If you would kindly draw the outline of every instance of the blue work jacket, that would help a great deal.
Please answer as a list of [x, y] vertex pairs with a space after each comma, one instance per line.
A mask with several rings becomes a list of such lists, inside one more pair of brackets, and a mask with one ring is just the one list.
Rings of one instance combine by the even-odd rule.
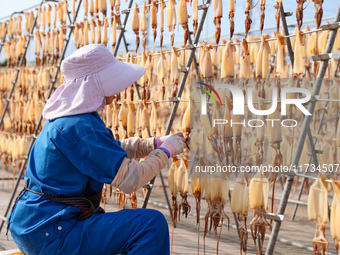
[[[123, 160], [128, 154], [120, 147], [120, 141], [115, 140], [110, 129], [106, 128], [97, 112], [89, 113], [59, 118], [46, 122], [32, 149], [25, 177], [25, 182], [29, 179], [28, 189], [52, 195], [77, 196], [89, 196], [97, 194], [101, 190], [104, 183], [110, 184], [114, 179]], [[22, 237], [34, 247], [46, 242], [53, 240], [76, 224], [81, 210], [76, 207], [64, 205], [28, 191], [17, 201], [10, 219], [10, 230], [13, 235]]]

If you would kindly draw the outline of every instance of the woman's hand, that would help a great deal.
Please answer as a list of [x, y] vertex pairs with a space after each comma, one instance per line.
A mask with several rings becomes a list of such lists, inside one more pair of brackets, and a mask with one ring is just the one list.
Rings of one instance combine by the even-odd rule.
[[169, 158], [174, 155], [176, 155], [182, 153], [185, 147], [187, 147], [186, 140], [184, 137], [182, 132], [180, 132], [173, 135], [170, 135], [163, 143], [159, 148], [160, 149], [167, 153], [167, 154]]
[[183, 137], [183, 133], [181, 132], [177, 132], [177, 133], [165, 136], [159, 136], [156, 138], [155, 139], [155, 149], [159, 148], [166, 140], [168, 138], [171, 136], [174, 136], [175, 135]]

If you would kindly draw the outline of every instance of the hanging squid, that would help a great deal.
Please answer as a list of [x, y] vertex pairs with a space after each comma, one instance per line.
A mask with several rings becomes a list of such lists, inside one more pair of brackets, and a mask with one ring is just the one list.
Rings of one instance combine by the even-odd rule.
[[96, 17], [98, 20], [99, 16], [99, 0], [94, 0], [94, 13], [96, 13]]
[[303, 61], [302, 48], [305, 44], [304, 40], [304, 36], [301, 31], [302, 30], [298, 30], [296, 37], [296, 41], [294, 47], [294, 60], [293, 75], [292, 73], [293, 78], [296, 78], [303, 74], [304, 65]]
[[251, 65], [250, 60], [250, 54], [247, 41], [245, 38], [243, 38], [241, 44], [241, 49], [240, 68], [240, 74], [241, 78], [244, 78], [249, 79], [251, 74], [250, 65]]
[[128, 113], [128, 107], [126, 101], [127, 100], [123, 100], [121, 105], [120, 108], [118, 115], [118, 119], [121, 125], [121, 126], [125, 132], [124, 133], [124, 137], [120, 137], [120, 139], [124, 139], [127, 138], [127, 127], [128, 117], [127, 119]]
[[146, 48], [146, 44], [147, 28], [147, 18], [146, 14], [148, 13], [148, 10], [146, 1], [144, 1], [143, 8], [143, 10], [141, 14], [140, 21], [140, 29], [142, 33], [143, 36], [142, 41], [143, 47], [145, 52]]
[[256, 80], [256, 84], [258, 92], [258, 96], [264, 98], [265, 98], [265, 94], [264, 85], [262, 81], [262, 79], [266, 78], [266, 77], [268, 73], [268, 66], [270, 50], [269, 43], [266, 41], [264, 36], [262, 36], [261, 40], [261, 44], [259, 52], [257, 56], [256, 63], [256, 78], [259, 78]]
[[246, 0], [246, 5], [245, 12], [246, 16], [245, 25], [245, 38], [247, 38], [249, 30], [250, 30], [250, 28], [252, 21], [250, 17], [250, 11], [251, 7], [250, 9], [251, 0]]
[[141, 123], [142, 129], [142, 137], [144, 138], [148, 138], [149, 136], [150, 125], [151, 123], [150, 117], [150, 113], [148, 109], [148, 105], [146, 100], [143, 100], [143, 107], [141, 117], [142, 125]]
[[[262, 164], [263, 164], [264, 156], [264, 137], [265, 129], [264, 124], [263, 126], [256, 128], [256, 140], [255, 144], [256, 148], [256, 165], [259, 166]], [[259, 110], [264, 110], [265, 108], [264, 103], [264, 99], [260, 97], [259, 96], [257, 100], [258, 102], [258, 106]], [[263, 115], [259, 115], [257, 116], [258, 122], [264, 123], [265, 120]]]
[[[229, 2], [229, 14], [230, 30], [230, 38], [234, 37], [233, 36], [234, 30], [234, 20], [235, 4], [236, 0], [232, 0], [230, 1]], [[221, 2], [222, 4], [222, 1]], [[222, 10], [222, 7], [221, 8]]]
[[63, 33], [66, 34], [67, 27], [66, 29], [66, 23], [68, 15], [68, 2], [65, 0], [64, 0], [63, 7], [63, 14], [62, 19], [63, 29]]
[[39, 66], [40, 64], [40, 42], [39, 31], [36, 31], [35, 34], [35, 39], [34, 43], [35, 49], [36, 62], [36, 66]]
[[[140, 83], [142, 90], [141, 94], [141, 98], [143, 101], [146, 97], [146, 91], [145, 87], [146, 87], [148, 81], [148, 77], [146, 73], [144, 73], [144, 74], [140, 79]], [[142, 60], [139, 64], [143, 66], [146, 66], [147, 61], [147, 57], [145, 53], [145, 51], [143, 51], [142, 54]]]
[[172, 157], [172, 163], [169, 169], [168, 176], [168, 183], [172, 196], [172, 211], [171, 209], [172, 215], [172, 222], [174, 227], [176, 227], [177, 217], [178, 210], [177, 197], [177, 192], [178, 194], [176, 182], [177, 178], [177, 170], [179, 166], [179, 162], [177, 158], [176, 157]]
[[117, 15], [113, 14], [112, 21], [112, 51], [114, 52], [116, 45], [116, 40], [117, 24]]
[[233, 190], [231, 198], [231, 211], [237, 215], [237, 220], [239, 223], [239, 228], [238, 228], [240, 235], [240, 254], [242, 255], [242, 250], [246, 255], [247, 247], [247, 243], [248, 235], [246, 223], [247, 221], [249, 202], [249, 197], [247, 185], [248, 185], [248, 181], [244, 173], [242, 177], [236, 179]]
[[175, 4], [176, 4], [175, 0], [170, 0], [167, 9], [167, 26], [169, 30], [171, 39], [171, 46], [173, 46], [174, 42], [174, 30], [176, 26], [176, 11]]
[[[275, 155], [271, 165], [275, 167], [279, 167], [282, 166], [283, 162], [283, 158], [280, 147], [281, 145], [282, 140], [281, 127], [280, 123], [277, 121], [268, 121], [267, 123], [268, 139], [269, 144], [275, 151]], [[271, 211], [273, 214], [274, 203], [274, 199], [273, 199], [275, 192], [275, 185], [277, 178], [277, 173], [271, 173], [272, 189], [272, 200]], [[276, 111], [269, 115], [268, 114], [268, 119], [273, 119], [280, 120], [281, 118], [281, 109], [277, 109]]]
[[120, 109], [119, 103], [118, 105], [116, 98], [113, 102], [113, 111], [112, 115], [113, 123], [112, 125], [114, 136], [116, 140], [119, 139], [118, 131], [119, 127], [119, 111], [120, 113], [119, 107]]
[[172, 93], [172, 97], [176, 97], [177, 96], [178, 86], [179, 77], [178, 64], [179, 51], [177, 51], [177, 48], [173, 47], [172, 46], [171, 55], [171, 63], [170, 74], [171, 80], [173, 87]]
[[264, 26], [265, 12], [265, 8], [266, 0], [261, 0], [260, 8], [261, 12], [260, 17], [260, 35], [262, 35], [262, 33]]
[[102, 43], [101, 39], [102, 39], [101, 33], [101, 29], [102, 23], [98, 18], [97, 20], [97, 24], [95, 30], [95, 36], [96, 42], [97, 44], [101, 44]]
[[120, 14], [121, 16], [120, 11], [120, 0], [116, 0], [115, 3], [115, 7], [117, 18], [117, 24], [120, 24]]
[[[208, 182], [211, 182], [210, 187], [210, 191], [211, 207], [209, 216], [211, 221], [210, 230], [213, 226], [217, 237], [217, 243], [216, 254], [218, 254], [219, 245], [219, 241], [221, 236], [222, 228], [224, 219], [228, 220], [228, 231], [229, 229], [229, 218], [226, 214], [224, 210], [225, 205], [228, 200], [229, 188], [229, 177], [225, 175], [215, 174], [212, 178], [208, 178]], [[220, 234], [217, 233], [217, 228], [220, 227]], [[207, 226], [207, 221], [206, 224]]]
[[45, 11], [46, 19], [45, 17], [48, 29], [50, 29], [51, 21], [51, 14], [52, 8], [50, 4], [48, 4], [48, 6]]
[[90, 1], [89, 4], [89, 10], [88, 10], [91, 16], [92, 20], [94, 20], [94, 0], [88, 0]]
[[162, 49], [160, 50], [160, 54], [161, 52], [159, 60], [157, 64], [157, 68], [158, 78], [159, 83], [162, 84], [162, 100], [164, 100], [165, 94], [165, 80], [166, 76], [165, 61], [165, 55]]
[[204, 43], [201, 47], [202, 47], [202, 58], [200, 62], [201, 71], [202, 73], [202, 77], [207, 80], [205, 81], [207, 82], [213, 77], [212, 68], [212, 62], [210, 50], [212, 47], [213, 46], [206, 44], [208, 43]]
[[138, 16], [139, 11], [138, 6], [135, 2], [134, 5], [132, 13], [131, 23], [131, 27], [134, 32], [136, 36], [136, 53], [138, 50], [140, 41], [139, 38], [139, 14]]
[[196, 34], [198, 26], [198, 0], [192, 0], [193, 17], [193, 31], [195, 37], [196, 35]]
[[164, 0], [160, 0], [160, 29], [161, 33], [160, 38], [160, 46], [161, 48], [163, 44], [163, 40], [164, 24], [164, 10], [166, 6]]
[[[41, 6], [39, 6], [37, 15], [37, 19], [36, 26], [37, 30], [39, 30], [41, 25], [42, 10]], [[8, 29], [8, 34], [11, 39], [12, 36], [12, 27], [13, 19], [11, 18], [9, 22]], [[63, 7], [62, 6], [62, 2], [57, 3], [60, 5], [57, 7], [60, 8], [59, 6], [61, 6], [61, 8]], [[59, 13], [59, 9], [58, 9], [58, 13]], [[61, 9], [61, 11], [63, 10]]]
[[135, 136], [142, 138], [142, 116], [143, 106], [143, 102], [140, 98], [140, 100], [138, 100], [136, 112], [136, 121], [135, 119], [136, 123], [135, 125], [136, 127], [136, 131], [137, 135]]
[[178, 22], [182, 27], [184, 30], [184, 45], [188, 44], [187, 43], [188, 37], [189, 36], [188, 29], [188, 17], [187, 4], [187, 0], [180, 0], [178, 4], [177, 10], [177, 14]]
[[55, 4], [54, 6], [53, 17], [53, 26], [55, 30], [56, 28], [56, 23], [58, 15], [59, 5]]
[[152, 108], [150, 118], [150, 129], [152, 137], [156, 137], [157, 131], [157, 125], [158, 115], [157, 111], [158, 105], [155, 101], [154, 99], [152, 102]]
[[280, 33], [276, 33], [277, 41], [277, 48], [276, 65], [276, 76], [280, 78], [284, 71], [284, 53], [285, 39]]
[[282, 0], [276, 0], [274, 7], [276, 10], [275, 16], [277, 29], [277, 33], [279, 33], [280, 22], [281, 14], [280, 10], [281, 8]]
[[128, 137], [133, 137], [136, 132], [136, 123], [135, 118], [136, 112], [135, 105], [131, 103], [133, 102], [128, 102], [128, 108], [127, 125], [127, 133]]
[[177, 178], [176, 180], [177, 190], [180, 194], [180, 195], [182, 199], [181, 205], [180, 203], [178, 207], [178, 211], [179, 221], [180, 219], [181, 210], [183, 215], [187, 218], [188, 214], [190, 213], [191, 207], [188, 203], [187, 199], [188, 187], [188, 171], [189, 163], [185, 157], [181, 157], [181, 162], [177, 170]]
[[260, 167], [260, 171], [256, 173], [254, 177], [251, 180], [249, 187], [249, 196], [250, 206], [254, 213], [254, 217], [250, 223], [251, 233], [252, 233], [252, 237], [254, 241], [256, 251], [257, 253], [256, 244], [259, 236], [261, 243], [260, 254], [262, 254], [262, 249], [266, 231], [266, 227], [271, 225], [267, 221], [264, 214], [268, 207], [269, 185], [268, 179], [264, 175], [262, 166]]
[[[221, 19], [223, 15], [223, 9], [222, 0], [214, 0], [213, 3], [214, 21], [213, 21], [215, 25], [215, 36], [216, 44], [219, 44], [221, 29]], [[229, 1], [229, 6], [232, 1], [233, 4], [233, 0], [231, 1]]]
[[156, 1], [152, 1], [151, 14], [150, 12], [151, 18], [151, 24], [153, 31], [153, 41], [154, 43], [157, 35], [157, 7], [158, 9], [157, 3]]
[[230, 39], [229, 39], [224, 49], [222, 57], [221, 68], [221, 78], [234, 78], [234, 65], [233, 52], [235, 49], [235, 47], [230, 43], [232, 43]]
[[193, 101], [193, 100], [190, 96], [190, 99], [189, 104], [184, 113], [182, 121], [182, 128], [184, 136], [188, 139], [190, 135], [191, 131], [190, 122], [190, 111], [192, 107]]
[[334, 180], [336, 181], [332, 181], [332, 184], [334, 192], [333, 199], [331, 207], [330, 226], [331, 234], [334, 240], [335, 246], [337, 248], [339, 248], [340, 244], [340, 195], [340, 184], [339, 180]]
[[305, 0], [296, 0], [297, 2], [296, 16], [297, 22], [299, 28], [300, 30], [303, 22], [303, 9], [304, 11], [303, 4], [307, 1]]
[[[109, 26], [108, 24], [108, 20], [107, 17], [105, 17], [104, 22], [103, 29], [102, 44], [104, 44], [106, 47], [108, 42], [107, 30]], [[81, 25], [83, 25], [82, 22]]]
[[[234, 158], [233, 139], [233, 128], [228, 125], [224, 125], [223, 136], [223, 141], [224, 145], [222, 149], [225, 160], [226, 165], [234, 165]], [[233, 108], [232, 104], [231, 103], [232, 100], [226, 96], [225, 99], [225, 106], [224, 119], [230, 123], [231, 123], [232, 119], [231, 112]]]
[[324, 1], [325, 0], [313, 0], [315, 8], [315, 15], [314, 17], [316, 21], [316, 27], [317, 29], [320, 28], [321, 20], [322, 22], [323, 12], [322, 5]]
[[151, 87], [152, 85], [152, 76], [153, 64], [152, 66], [153, 59], [152, 59], [153, 57], [151, 53], [149, 53], [147, 57], [146, 68], [146, 73], [148, 80], [147, 78], [148, 82], [148, 87]]
[[59, 32], [59, 37], [58, 35], [59, 41], [59, 45], [60, 51], [61, 53], [64, 49], [64, 38], [62, 28]]
[[201, 201], [202, 191], [201, 182], [201, 178], [193, 178], [192, 176], [191, 180], [191, 184], [192, 192], [195, 198], [196, 204], [196, 210], [198, 229], [198, 255], [199, 253], [199, 239], [200, 221], [200, 215]]
[[84, 15], [84, 19], [87, 19], [88, 11], [88, 0], [83, 0], [82, 3], [83, 3]]
[[74, 42], [77, 49], [79, 49], [79, 44], [78, 40], [79, 36], [79, 24], [76, 22], [74, 22], [74, 29], [73, 33], [74, 37]]
[[308, 216], [309, 220], [315, 221], [315, 225], [316, 229], [315, 236], [313, 239], [314, 254], [326, 254], [325, 251], [328, 253], [328, 248], [329, 244], [325, 236], [325, 225], [328, 221], [328, 191], [319, 175], [318, 177], [310, 188], [308, 199], [308, 203], [307, 207], [308, 211]]
[[112, 18], [114, 14], [115, 0], [111, 0], [109, 1], [110, 3], [111, 12], [111, 16]]
[[99, 0], [99, 4], [98, 7], [99, 11], [103, 13], [103, 17], [105, 18], [106, 17], [107, 9], [107, 5], [106, 0]]
[[74, 19], [76, 11], [76, 4], [77, 0], [73, 0], [72, 5], [72, 18]]
[[88, 33], [90, 29], [90, 24], [86, 18], [84, 28], [84, 45], [88, 45], [89, 44], [89, 40]]

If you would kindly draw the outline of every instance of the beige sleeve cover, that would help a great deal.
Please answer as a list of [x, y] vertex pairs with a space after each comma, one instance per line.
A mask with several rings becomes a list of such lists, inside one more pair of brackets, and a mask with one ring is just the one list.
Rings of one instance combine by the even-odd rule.
[[144, 139], [137, 137], [130, 137], [132, 138], [123, 139], [121, 142], [121, 146], [127, 153], [129, 159], [133, 159], [146, 157], [148, 155], [155, 149], [154, 144], [154, 138], [148, 138]]
[[117, 187], [124, 192], [128, 194], [134, 192], [150, 181], [153, 177], [160, 173], [160, 171], [164, 168], [168, 161], [168, 156], [163, 150], [157, 149], [150, 153], [148, 157], [142, 162], [138, 162], [134, 159], [124, 158], [124, 159], [112, 183], [113, 186]]

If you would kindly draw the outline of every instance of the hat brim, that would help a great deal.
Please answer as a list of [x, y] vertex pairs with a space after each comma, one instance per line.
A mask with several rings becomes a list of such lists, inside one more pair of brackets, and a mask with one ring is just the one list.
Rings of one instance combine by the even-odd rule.
[[117, 61], [106, 68], [97, 73], [98, 74], [98, 78], [101, 84], [105, 98], [116, 94], [122, 91], [127, 88], [139, 79], [146, 72], [146, 68], [144, 66], [123, 62]]

